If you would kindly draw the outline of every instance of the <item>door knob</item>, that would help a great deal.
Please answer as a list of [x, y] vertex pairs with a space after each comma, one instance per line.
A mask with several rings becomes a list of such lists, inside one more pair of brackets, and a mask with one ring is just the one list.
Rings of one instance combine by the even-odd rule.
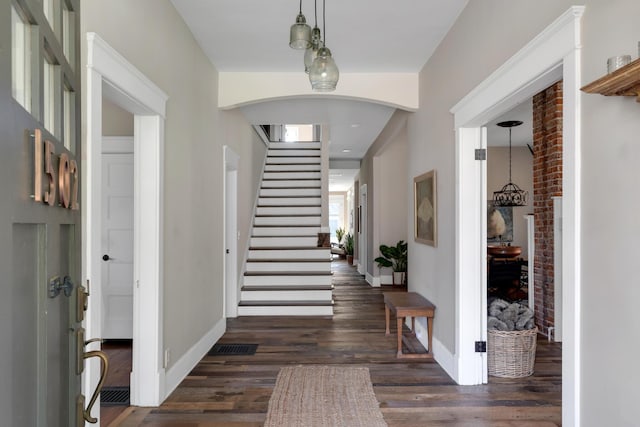
[[108, 254], [104, 254], [106, 255], [103, 255], [102, 259], [105, 261], [109, 261], [110, 260], [110, 256]]

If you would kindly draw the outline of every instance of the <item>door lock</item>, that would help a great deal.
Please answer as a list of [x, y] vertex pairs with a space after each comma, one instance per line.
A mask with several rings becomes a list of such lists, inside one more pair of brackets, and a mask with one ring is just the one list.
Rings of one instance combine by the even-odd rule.
[[70, 297], [72, 294], [75, 286], [69, 276], [66, 276], [61, 280], [59, 276], [54, 276], [49, 282], [48, 289], [48, 293], [50, 298], [54, 298], [58, 296], [62, 291], [66, 297]]

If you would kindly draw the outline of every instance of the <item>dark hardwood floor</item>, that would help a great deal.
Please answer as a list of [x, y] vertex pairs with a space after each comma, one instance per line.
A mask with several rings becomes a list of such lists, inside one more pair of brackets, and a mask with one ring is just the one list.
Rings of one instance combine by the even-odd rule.
[[385, 324], [382, 292], [407, 290], [392, 287], [370, 288], [355, 269], [342, 260], [334, 263], [335, 311], [333, 318], [315, 317], [243, 317], [229, 320], [227, 330], [220, 343], [259, 343], [256, 354], [251, 356], [206, 356], [160, 408], [130, 408], [111, 425], [118, 426], [179, 426], [236, 427], [261, 426], [265, 419], [269, 400], [279, 370], [282, 366], [301, 364], [332, 364], [365, 366], [369, 368], [374, 390], [388, 426], [513, 426], [534, 427], [557, 426], [561, 424], [561, 346], [539, 339], [535, 375], [522, 379], [504, 379], [490, 378], [490, 384], [479, 386], [457, 386], [437, 363], [427, 360], [396, 359], [396, 337], [384, 335]]

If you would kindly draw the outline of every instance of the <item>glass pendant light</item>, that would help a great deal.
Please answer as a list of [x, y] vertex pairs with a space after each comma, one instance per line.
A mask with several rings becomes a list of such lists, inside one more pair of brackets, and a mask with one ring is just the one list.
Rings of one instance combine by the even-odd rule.
[[305, 68], [305, 72], [308, 74], [313, 61], [317, 56], [317, 52], [321, 45], [322, 40], [321, 37], [321, 32], [317, 25], [317, 0], [314, 0], [314, 12], [315, 22], [314, 27], [311, 34], [311, 46], [305, 50], [304, 61]]
[[305, 72], [309, 74], [311, 66], [317, 55], [317, 54], [322, 42], [320, 29], [317, 26], [312, 29], [311, 43], [311, 47], [307, 48], [304, 56]]
[[512, 127], [519, 126], [524, 122], [521, 121], [506, 121], [497, 123], [497, 126], [509, 128], [509, 182], [499, 191], [493, 192], [493, 206], [526, 206], [528, 193], [520, 188], [512, 182], [511, 165], [511, 145], [512, 147], [511, 135]]
[[300, 6], [299, 13], [296, 19], [296, 23], [291, 26], [290, 33], [290, 47], [294, 49], [306, 49], [311, 46], [311, 30], [310, 26], [306, 24], [306, 19], [302, 12], [302, 0], [300, 0]]
[[316, 58], [313, 61], [309, 71], [309, 78], [313, 91], [326, 92], [335, 90], [339, 79], [339, 71], [337, 65], [332, 57], [331, 52], [326, 46], [325, 9], [325, 0], [323, 0], [323, 25], [324, 41], [320, 43], [322, 46], [318, 49]]

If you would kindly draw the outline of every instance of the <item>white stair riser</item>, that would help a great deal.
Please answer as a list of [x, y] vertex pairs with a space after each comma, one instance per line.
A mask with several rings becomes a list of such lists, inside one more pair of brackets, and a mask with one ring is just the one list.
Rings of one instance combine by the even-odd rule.
[[321, 197], [276, 197], [264, 198], [260, 197], [258, 201], [258, 207], [271, 206], [317, 206], [321, 205]]
[[332, 290], [293, 290], [289, 291], [279, 290], [275, 291], [265, 290], [253, 291], [241, 291], [241, 301], [325, 301], [330, 302], [332, 299]]
[[295, 236], [289, 236], [285, 237], [252, 237], [250, 243], [250, 247], [317, 247], [317, 236], [311, 236], [299, 237]]
[[293, 149], [269, 149], [267, 155], [268, 156], [272, 156], [280, 157], [284, 156], [291, 157], [299, 157], [320, 156], [320, 149], [301, 149], [297, 150]]
[[[312, 238], [316, 239], [317, 233], [320, 232], [320, 227], [254, 227], [251, 235], [255, 237], [264, 236], [304, 236], [306, 237], [311, 236], [315, 236]], [[307, 246], [306, 244], [301, 246]]]
[[333, 306], [252, 306], [238, 306], [238, 316], [333, 316]]
[[265, 172], [262, 179], [286, 179], [290, 180], [303, 179], [321, 179], [321, 172], [299, 172], [293, 171], [295, 172]]
[[275, 250], [271, 249], [265, 250], [253, 249], [249, 251], [249, 258], [253, 260], [259, 259], [262, 260], [285, 260], [296, 259], [331, 260], [330, 250], [326, 249], [313, 249], [311, 250], [307, 249], [303, 250], [295, 249], [290, 250], [282, 249]]
[[279, 149], [287, 150], [292, 149], [306, 149], [310, 148], [315, 149], [321, 149], [321, 142], [270, 142], [268, 148], [276, 150]]
[[318, 188], [322, 185], [320, 180], [283, 180], [285, 181], [277, 180], [269, 181], [263, 179], [261, 188], [265, 189], [268, 188]]
[[297, 276], [289, 276], [285, 275], [281, 276], [273, 275], [267, 276], [244, 276], [244, 286], [301, 286], [305, 285], [312, 286], [327, 286], [331, 285], [332, 275]]
[[266, 162], [267, 165], [295, 164], [310, 164], [318, 166], [320, 165], [320, 157], [284, 157], [268, 156]]
[[304, 215], [321, 215], [321, 207], [258, 207], [256, 211], [257, 215], [277, 215], [281, 216]]
[[254, 221], [255, 225], [316, 225], [320, 224], [320, 217], [312, 216], [310, 217], [256, 217]]
[[320, 164], [305, 164], [299, 165], [301, 164], [269, 165], [268, 162], [265, 166], [265, 172], [276, 171], [311, 171], [320, 172]]
[[321, 196], [321, 188], [293, 188], [295, 189], [287, 188], [284, 189], [280, 188], [272, 188], [270, 189], [260, 189], [260, 196], [276, 196], [281, 197], [304, 196]]
[[251, 272], [287, 272], [289, 271], [304, 272], [308, 271], [331, 272], [331, 261], [323, 262], [263, 262], [259, 261], [257, 262], [247, 262], [246, 266], [246, 271]]

